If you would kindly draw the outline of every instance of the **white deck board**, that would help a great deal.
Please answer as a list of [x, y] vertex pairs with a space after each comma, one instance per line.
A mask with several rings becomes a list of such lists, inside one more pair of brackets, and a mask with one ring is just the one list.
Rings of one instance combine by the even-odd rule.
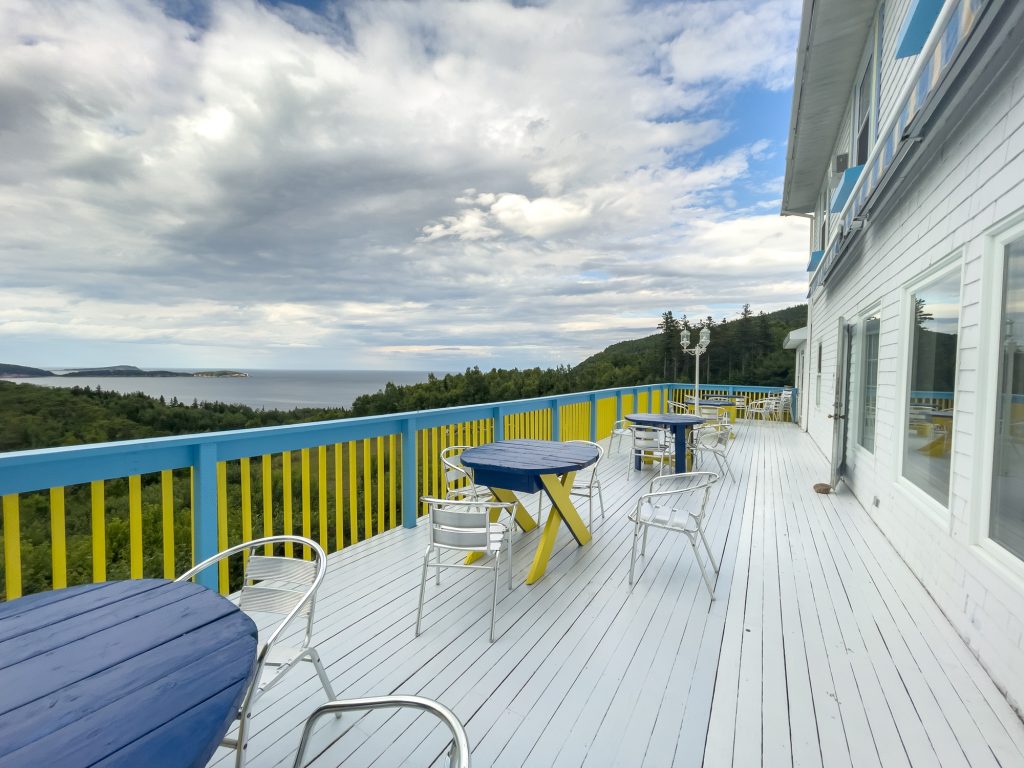
[[[707, 532], [721, 569], [711, 602], [685, 539], [652, 531], [632, 591], [627, 584], [632, 527], [626, 517], [651, 475], [626, 475], [624, 454], [607, 457], [601, 471], [607, 516], [596, 514], [592, 542], [581, 548], [562, 527], [544, 579], [530, 587], [523, 583], [540, 531], [515, 535], [515, 587], [508, 592], [504, 567], [500, 575], [496, 643], [487, 643], [491, 574], [445, 569], [440, 587], [428, 582], [423, 634], [413, 637], [425, 528], [389, 532], [330, 556], [330, 570], [317, 600], [315, 641], [340, 698], [398, 692], [430, 696], [451, 707], [467, 727], [477, 766], [1024, 766], [1024, 727], [961, 639], [856, 500], [844, 491], [822, 497], [810, 487], [827, 476], [827, 462], [804, 434], [790, 424], [740, 425], [730, 453], [734, 479], [723, 478], [712, 495]], [[328, 719], [314, 736], [313, 767], [443, 765], [446, 732], [427, 716], [395, 711]], [[303, 719], [326, 698], [311, 668], [294, 672], [261, 699], [254, 717], [248, 764], [254, 768], [291, 766]], [[221, 749], [210, 765], [232, 765], [231, 753]]]

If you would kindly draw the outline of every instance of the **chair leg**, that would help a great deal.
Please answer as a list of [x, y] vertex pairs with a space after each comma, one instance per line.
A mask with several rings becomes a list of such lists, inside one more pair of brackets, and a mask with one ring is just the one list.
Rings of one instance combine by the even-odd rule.
[[514, 572], [513, 563], [512, 540], [512, 528], [510, 527], [508, 531], [508, 587], [511, 592], [513, 585], [513, 570]]
[[436, 574], [436, 585], [440, 587], [440, 574], [441, 570], [440, 559], [440, 548], [435, 551], [436, 558], [435, 556], [436, 564], [435, 568]]
[[431, 550], [429, 548], [425, 554], [422, 571], [421, 580], [415, 635], [419, 636], [421, 629], [421, 619], [424, 605], [425, 585]]
[[637, 542], [640, 532], [640, 523], [636, 522], [634, 530], [632, 540], [629, 579], [629, 584], [631, 588], [634, 583], [634, 575], [636, 556], [636, 548]]
[[602, 518], [605, 518], [605, 509], [603, 501], [603, 496], [600, 481], [596, 481], [596, 484], [600, 506]]
[[698, 532], [712, 566], [716, 575], [719, 573], [720, 567], [716, 561], [702, 529], [698, 527]]
[[246, 752], [247, 748], [248, 732], [248, 722], [251, 716], [249, 709], [245, 708], [240, 714], [238, 727], [235, 763], [236, 768], [244, 768], [247, 756]]
[[687, 538], [693, 551], [699, 569], [712, 601], [715, 600], [714, 587], [707, 573], [694, 540], [687, 535]]
[[497, 593], [498, 573], [500, 566], [501, 553], [500, 549], [495, 553], [493, 587], [492, 590], [492, 604], [490, 622], [490, 642], [493, 643], [495, 639], [495, 629], [496, 597]]
[[642, 543], [641, 552], [641, 556], [646, 556], [646, 547], [648, 530], [649, 526], [644, 526], [643, 529]]

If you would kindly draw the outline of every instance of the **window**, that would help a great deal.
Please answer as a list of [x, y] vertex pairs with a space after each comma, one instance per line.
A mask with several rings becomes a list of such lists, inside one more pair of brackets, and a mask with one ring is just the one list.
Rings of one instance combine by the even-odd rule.
[[821, 401], [822, 364], [822, 343], [819, 341], [817, 352], [817, 362], [816, 385], [815, 404], [820, 407]]
[[960, 272], [949, 273], [911, 294], [911, 344], [907, 423], [902, 472], [902, 476], [944, 505], [948, 505], [952, 441], [954, 426], [954, 399], [960, 304]]
[[858, 88], [856, 102], [855, 147], [855, 166], [864, 164], [867, 160], [870, 147], [871, 97], [871, 83], [873, 68], [871, 59], [869, 59]]
[[993, 489], [989, 525], [989, 537], [1018, 557], [1024, 560], [1024, 236], [1008, 244], [1005, 249], [999, 375], [997, 382], [996, 428], [993, 461]]
[[864, 321], [861, 388], [859, 408], [858, 443], [869, 452], [874, 452], [879, 340], [880, 318], [876, 313]]

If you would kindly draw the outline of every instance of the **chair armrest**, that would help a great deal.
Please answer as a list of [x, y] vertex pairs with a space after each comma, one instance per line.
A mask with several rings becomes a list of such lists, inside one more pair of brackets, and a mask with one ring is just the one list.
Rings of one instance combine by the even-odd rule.
[[455, 768], [470, 768], [470, 748], [464, 727], [452, 711], [440, 703], [423, 697], [397, 694], [396, 695], [333, 701], [319, 706], [306, 721], [292, 768], [302, 768], [305, 754], [309, 739], [316, 722], [326, 715], [355, 710], [373, 710], [385, 708], [412, 708], [429, 712], [444, 722], [452, 733], [453, 748], [450, 764]]

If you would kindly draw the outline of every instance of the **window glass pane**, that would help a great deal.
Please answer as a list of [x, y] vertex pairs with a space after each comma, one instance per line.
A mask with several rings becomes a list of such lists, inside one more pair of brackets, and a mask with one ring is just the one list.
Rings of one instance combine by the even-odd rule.
[[880, 319], [875, 315], [868, 318], [864, 324], [863, 367], [860, 407], [860, 419], [858, 441], [860, 445], [869, 451], [874, 451], [875, 423]]
[[954, 398], [960, 300], [959, 290], [960, 280], [959, 271], [943, 277], [915, 293], [911, 301], [913, 330], [907, 429], [903, 462], [903, 476], [944, 505], [948, 504], [952, 437], [954, 428]]
[[990, 521], [990, 537], [1020, 558], [1024, 559], [1024, 237], [1007, 246], [1003, 300], [1002, 349], [997, 403], [993, 493]]

